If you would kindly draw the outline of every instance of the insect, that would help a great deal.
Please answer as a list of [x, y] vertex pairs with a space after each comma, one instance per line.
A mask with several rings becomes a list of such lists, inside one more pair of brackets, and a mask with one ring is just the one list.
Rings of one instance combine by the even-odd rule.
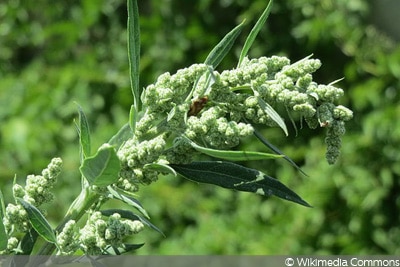
[[187, 114], [189, 116], [196, 116], [204, 107], [207, 104], [208, 100], [208, 96], [204, 96], [195, 100], [191, 103], [190, 108]]

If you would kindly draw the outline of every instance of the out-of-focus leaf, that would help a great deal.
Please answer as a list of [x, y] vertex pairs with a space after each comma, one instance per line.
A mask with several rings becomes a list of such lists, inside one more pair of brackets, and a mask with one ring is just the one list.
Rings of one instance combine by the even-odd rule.
[[94, 185], [102, 187], [107, 186], [117, 181], [120, 168], [120, 163], [115, 151], [112, 146], [104, 146], [98, 150], [96, 154], [92, 157], [85, 159], [82, 165], [79, 169], [90, 185]]
[[54, 231], [47, 220], [45, 218], [37, 208], [29, 203], [20, 198], [17, 198], [18, 200], [26, 211], [28, 215], [29, 220], [32, 226], [40, 236], [44, 238], [47, 241], [52, 243], [56, 243], [56, 237]]
[[176, 170], [181, 175], [185, 178], [197, 182], [217, 185], [225, 188], [255, 193], [267, 196], [274, 195], [283, 199], [290, 201], [309, 207], [311, 206], [294, 192], [279, 181], [257, 170], [244, 167], [230, 162], [210, 161], [203, 161], [201, 162], [194, 162], [190, 164], [180, 165], [171, 164], [170, 166]]

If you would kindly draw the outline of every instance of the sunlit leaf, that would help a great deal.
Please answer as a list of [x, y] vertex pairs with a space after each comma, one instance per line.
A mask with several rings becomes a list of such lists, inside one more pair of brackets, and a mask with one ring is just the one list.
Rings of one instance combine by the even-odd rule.
[[37, 232], [39, 235], [49, 242], [54, 243], [56, 243], [56, 237], [54, 232], [52, 228], [49, 223], [37, 208], [29, 203], [20, 198], [17, 198], [18, 200], [26, 211], [28, 215], [29, 220], [32, 226]]
[[244, 25], [244, 22], [243, 22], [237, 26], [227, 34], [225, 36], [212, 50], [207, 57], [204, 63], [213, 66], [213, 68], [216, 68], [220, 63], [232, 47], [236, 39], [240, 33]]
[[0, 191], [0, 251], [6, 249], [7, 245], [7, 241], [8, 239], [3, 221], [3, 219], [5, 215], [5, 208], [3, 195], [1, 189]]
[[128, 12], [128, 21], [127, 25], [128, 31], [128, 56], [129, 60], [130, 76], [131, 88], [134, 99], [135, 112], [138, 112], [140, 109], [140, 100], [141, 90], [139, 84], [139, 76], [140, 54], [140, 36], [139, 15], [138, 6], [136, 0], [127, 0]]
[[81, 107], [77, 104], [78, 108], [79, 116], [78, 123], [76, 123], [77, 128], [79, 135], [79, 140], [81, 157], [81, 161], [83, 161], [86, 157], [90, 156], [91, 150], [91, 142], [89, 124], [86, 116]]
[[85, 159], [82, 165], [79, 169], [90, 185], [95, 185], [100, 187], [109, 185], [117, 181], [119, 176], [120, 167], [120, 163], [115, 151], [112, 146], [105, 146], [100, 148], [94, 156]]
[[144, 165], [144, 169], [146, 170], [150, 170], [157, 171], [161, 173], [172, 174], [172, 175], [177, 176], [177, 174], [174, 169], [169, 166], [170, 165], [155, 163], [152, 163]]
[[176, 170], [176, 172], [183, 176], [185, 178], [197, 182], [217, 185], [225, 188], [254, 193], [267, 196], [274, 195], [283, 199], [290, 201], [309, 207], [311, 206], [294, 192], [279, 181], [257, 170], [244, 167], [231, 162], [203, 161], [201, 162], [194, 162], [190, 164], [180, 165], [171, 164], [170, 166]]
[[256, 37], [263, 26], [268, 17], [272, 7], [273, 1], [274, 0], [270, 0], [269, 3], [264, 11], [251, 31], [246, 40], [240, 55], [238, 63], [238, 67], [240, 66], [243, 60], [247, 55], [249, 50], [253, 43]]
[[257, 160], [274, 159], [284, 157], [280, 155], [265, 153], [253, 151], [240, 151], [220, 150], [207, 148], [200, 146], [189, 140], [192, 147], [198, 151], [205, 154], [216, 158], [233, 161], [246, 161]]
[[276, 122], [279, 127], [283, 130], [286, 136], [288, 136], [288, 131], [285, 123], [280, 115], [266, 102], [260, 97], [257, 97], [258, 101], [258, 102], [260, 106], [274, 122]]

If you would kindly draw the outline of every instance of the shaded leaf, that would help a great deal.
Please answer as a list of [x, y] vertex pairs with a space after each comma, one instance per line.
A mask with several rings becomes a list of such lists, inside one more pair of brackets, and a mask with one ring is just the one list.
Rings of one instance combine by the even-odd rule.
[[262, 135], [256, 128], [254, 131], [254, 135], [265, 145], [273, 151], [278, 154], [283, 156], [286, 161], [287, 161], [299, 171], [305, 175], [306, 176], [308, 176], [294, 161], [287, 156], [280, 150], [275, 146], [272, 144], [264, 137]]
[[110, 186], [107, 187], [107, 188], [109, 192], [110, 192], [112, 197], [118, 199], [131, 206], [138, 210], [141, 213], [147, 218], [150, 218], [148, 214], [139, 201], [132, 197], [124, 195], [121, 193], [120, 193], [114, 189]]
[[112, 146], [105, 146], [100, 148], [94, 156], [85, 159], [82, 165], [79, 169], [82, 174], [86, 179], [90, 185], [103, 186], [107, 186], [117, 181], [119, 176], [120, 167], [120, 163], [115, 151]]
[[47, 241], [52, 243], [56, 243], [56, 237], [54, 232], [52, 228], [49, 223], [37, 208], [29, 203], [20, 198], [16, 198], [21, 204], [22, 206], [26, 211], [28, 215], [29, 220], [32, 226], [40, 236], [44, 238]]
[[130, 126], [129, 123], [126, 123], [125, 125], [121, 127], [119, 131], [110, 139], [108, 143], [118, 149], [122, 144], [133, 136], [133, 131], [132, 131]]
[[243, 60], [246, 56], [256, 37], [263, 26], [268, 17], [272, 7], [273, 1], [274, 0], [270, 0], [269, 3], [264, 11], [251, 31], [246, 40], [241, 52], [238, 63], [238, 67], [240, 66]]
[[227, 34], [225, 36], [211, 51], [207, 57], [204, 63], [205, 64], [213, 66], [213, 68], [216, 68], [220, 63], [229, 51], [233, 45], [236, 39], [240, 33], [244, 25], [244, 22], [243, 22], [237, 26]]
[[309, 207], [311, 206], [294, 192], [279, 181], [257, 170], [248, 168], [229, 162], [204, 161], [202, 162], [194, 162], [190, 164], [180, 165], [171, 164], [170, 166], [176, 170], [181, 175], [185, 178], [196, 182], [212, 184], [226, 188], [240, 191], [251, 192], [267, 196], [274, 195], [283, 199], [287, 200]]

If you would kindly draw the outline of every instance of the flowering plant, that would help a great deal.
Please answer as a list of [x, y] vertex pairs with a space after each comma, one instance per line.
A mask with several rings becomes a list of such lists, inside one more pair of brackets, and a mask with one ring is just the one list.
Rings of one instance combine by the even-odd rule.
[[[88, 121], [82, 109], [78, 108], [79, 118], [76, 124], [79, 135], [81, 165], [80, 169], [82, 190], [70, 207], [61, 223], [54, 229], [45, 217], [46, 211], [42, 204], [50, 202], [54, 197], [51, 191], [62, 168], [61, 158], [54, 158], [41, 175], [29, 175], [24, 186], [14, 183], [13, 190], [14, 202], [6, 206], [0, 191], [0, 253], [5, 254], [28, 255], [33, 252], [38, 237], [44, 238], [45, 244], [36, 251], [41, 255], [71, 255], [80, 251], [86, 255], [118, 254], [139, 248], [143, 244], [126, 244], [124, 238], [139, 232], [146, 226], [162, 232], [148, 220], [148, 214], [135, 196], [141, 185], [148, 185], [157, 180], [160, 175], [179, 175], [193, 181], [217, 185], [225, 188], [255, 193], [267, 196], [273, 195], [306, 206], [310, 205], [293, 191], [277, 180], [260, 171], [242, 166], [233, 162], [283, 158], [300, 171], [299, 167], [287, 156], [269, 142], [258, 130], [261, 126], [280, 127], [287, 136], [288, 131], [284, 121], [275, 108], [284, 107], [289, 115], [294, 113], [311, 128], [327, 127], [327, 147], [326, 160], [332, 165], [339, 155], [341, 137], [345, 132], [344, 122], [352, 118], [352, 112], [346, 107], [335, 104], [343, 94], [343, 90], [330, 84], [326, 85], [314, 83], [312, 75], [321, 65], [319, 60], [308, 57], [292, 64], [286, 57], [273, 56], [250, 59], [247, 54], [257, 34], [266, 20], [271, 8], [272, 0], [264, 11], [247, 38], [235, 68], [219, 72], [215, 69], [229, 51], [244, 25], [240, 24], [225, 36], [210, 53], [204, 63], [192, 65], [173, 74], [165, 73], [158, 77], [157, 81], [143, 90], [139, 89], [140, 34], [137, 2], [133, 0], [128, 0], [128, 51], [130, 66], [131, 84], [134, 100], [127, 123], [92, 155]], [[254, 137], [275, 153], [234, 150], [244, 137]], [[102, 205], [110, 199], [115, 199], [125, 203], [136, 210], [102, 209]], [[201, 154], [218, 159], [214, 161], [197, 160]], [[77, 222], [86, 217], [82, 224]]]

